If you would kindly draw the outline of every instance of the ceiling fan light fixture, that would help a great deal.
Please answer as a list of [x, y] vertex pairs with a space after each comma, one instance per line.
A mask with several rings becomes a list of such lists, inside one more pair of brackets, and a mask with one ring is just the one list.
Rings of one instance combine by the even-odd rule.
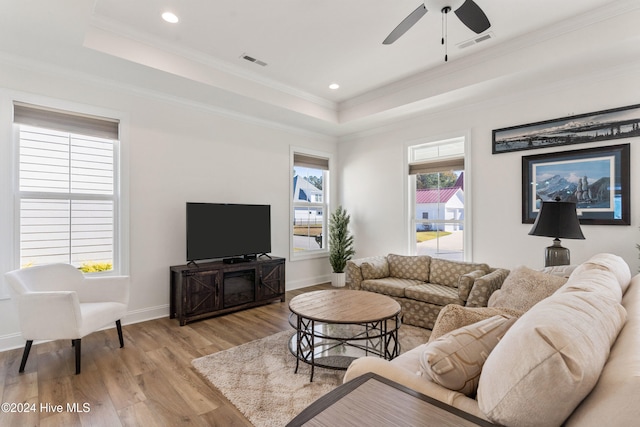
[[449, 8], [450, 11], [454, 11], [458, 9], [464, 2], [464, 0], [425, 0], [424, 3], [426, 8], [431, 11], [443, 11], [444, 8]]
[[477, 34], [479, 34], [489, 29], [491, 25], [487, 17], [480, 7], [472, 0], [423, 0], [425, 1], [421, 4], [402, 21], [396, 27], [387, 37], [383, 42], [384, 45], [392, 44], [415, 24], [430, 10], [434, 12], [441, 11], [444, 21], [449, 12], [453, 11], [457, 17], [464, 25]]

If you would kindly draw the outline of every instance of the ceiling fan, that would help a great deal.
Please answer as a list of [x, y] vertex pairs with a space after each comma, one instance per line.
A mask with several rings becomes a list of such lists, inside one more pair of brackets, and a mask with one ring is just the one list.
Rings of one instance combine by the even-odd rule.
[[430, 10], [439, 10], [443, 15], [443, 33], [442, 44], [445, 44], [445, 37], [446, 15], [453, 10], [457, 17], [470, 29], [478, 34], [488, 29], [491, 25], [487, 17], [480, 7], [472, 0], [425, 0], [422, 4], [404, 19], [387, 37], [382, 44], [390, 44], [394, 42], [407, 31]]

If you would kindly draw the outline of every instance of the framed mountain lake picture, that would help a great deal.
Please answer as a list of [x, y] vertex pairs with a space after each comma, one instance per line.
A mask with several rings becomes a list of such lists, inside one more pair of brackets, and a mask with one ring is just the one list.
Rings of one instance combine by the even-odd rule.
[[558, 198], [562, 201], [575, 202], [580, 224], [630, 225], [630, 191], [629, 187], [630, 175], [630, 144], [616, 145], [522, 157], [522, 223], [533, 223], [541, 206], [541, 201], [552, 201]]

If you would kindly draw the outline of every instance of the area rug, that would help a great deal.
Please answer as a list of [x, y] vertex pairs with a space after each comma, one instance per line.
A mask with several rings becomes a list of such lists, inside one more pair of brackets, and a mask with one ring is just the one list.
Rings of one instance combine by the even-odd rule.
[[[296, 359], [288, 350], [288, 342], [294, 331], [284, 331], [262, 339], [193, 360], [192, 363], [196, 370], [218, 388], [231, 403], [256, 427], [280, 427], [285, 425], [310, 404], [342, 383], [344, 372], [315, 367], [313, 382], [309, 382], [310, 366], [301, 362], [298, 373], [294, 374]], [[430, 330], [404, 325], [400, 329], [399, 336], [402, 350], [408, 350], [428, 341]]]

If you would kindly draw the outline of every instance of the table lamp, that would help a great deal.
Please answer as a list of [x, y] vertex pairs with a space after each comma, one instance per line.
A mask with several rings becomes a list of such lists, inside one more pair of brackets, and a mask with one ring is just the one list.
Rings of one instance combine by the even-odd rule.
[[580, 227], [579, 220], [577, 216], [576, 203], [572, 202], [563, 202], [557, 197], [555, 201], [543, 201], [539, 212], [532, 228], [528, 234], [538, 236], [554, 237], [553, 245], [546, 248], [545, 253], [545, 267], [570, 264], [570, 250], [561, 246], [560, 238], [579, 239], [585, 239]]

